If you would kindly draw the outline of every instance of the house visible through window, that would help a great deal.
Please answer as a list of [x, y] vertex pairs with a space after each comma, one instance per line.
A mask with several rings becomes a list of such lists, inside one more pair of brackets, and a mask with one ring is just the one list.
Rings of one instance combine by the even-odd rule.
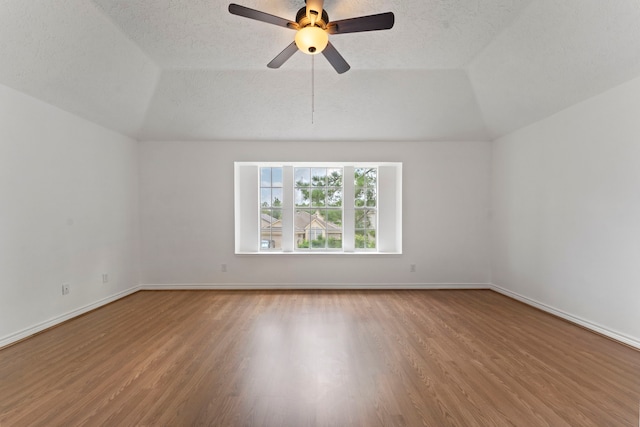
[[402, 169], [400, 163], [366, 164], [329, 163], [247, 163], [237, 162], [235, 170], [235, 183], [236, 253], [282, 253], [293, 252], [304, 253], [335, 252], [401, 253], [401, 190]]
[[283, 183], [282, 178], [283, 171], [281, 167], [264, 167], [260, 169], [260, 200], [261, 212], [260, 216], [261, 240], [260, 249], [281, 249], [282, 237], [282, 220]]
[[343, 197], [343, 169], [326, 167], [294, 167], [294, 204], [295, 212], [294, 217], [295, 249], [342, 249]]

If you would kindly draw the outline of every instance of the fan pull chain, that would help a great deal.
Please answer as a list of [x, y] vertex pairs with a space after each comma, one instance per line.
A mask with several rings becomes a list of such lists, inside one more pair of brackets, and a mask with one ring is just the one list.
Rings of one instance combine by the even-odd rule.
[[315, 62], [314, 61], [315, 55], [311, 55], [312, 66], [311, 81], [311, 124], [315, 123], [314, 122], [315, 102], [314, 84], [315, 85], [314, 75], [314, 71], [315, 67], [314, 66]]

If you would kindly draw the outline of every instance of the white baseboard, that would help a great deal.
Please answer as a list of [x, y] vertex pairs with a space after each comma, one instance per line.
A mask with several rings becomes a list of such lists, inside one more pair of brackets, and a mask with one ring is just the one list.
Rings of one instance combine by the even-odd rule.
[[342, 289], [346, 290], [371, 289], [390, 289], [401, 290], [405, 289], [448, 290], [490, 289], [504, 295], [532, 306], [640, 350], [640, 340], [631, 337], [560, 310], [548, 305], [503, 288], [494, 284], [478, 283], [380, 283], [373, 284], [349, 283], [310, 283], [306, 284], [294, 283], [198, 283], [186, 284], [143, 284], [115, 294], [17, 332], [0, 338], [0, 348], [4, 347], [68, 320], [127, 296], [141, 290], [265, 290], [269, 289], [278, 290], [301, 290]]
[[341, 289], [345, 290], [372, 289], [396, 290], [419, 289], [491, 289], [491, 285], [486, 283], [372, 283], [307, 283], [303, 284], [299, 283], [192, 283], [194, 284], [185, 283], [183, 284], [144, 284], [140, 285], [140, 290], [285, 290], [289, 289], [294, 290], [319, 290], [328, 289], [332, 290]]
[[14, 343], [52, 327], [78, 316], [122, 298], [141, 290], [139, 286], [134, 287], [107, 297], [92, 303], [53, 318], [30, 327], [3, 337], [0, 337], [0, 349]]
[[509, 297], [549, 313], [590, 330], [635, 348], [640, 349], [640, 340], [615, 331], [598, 324], [591, 322], [561, 310], [538, 301], [501, 287], [491, 283], [490, 289]]

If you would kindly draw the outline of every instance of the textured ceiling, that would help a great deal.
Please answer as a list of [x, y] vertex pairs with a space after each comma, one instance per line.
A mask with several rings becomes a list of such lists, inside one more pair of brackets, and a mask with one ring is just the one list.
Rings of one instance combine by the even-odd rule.
[[[511, 22], [529, 1], [525, 0], [488, 0], [480, 1], [458, 0], [435, 1], [379, 0], [326, 0], [323, 5], [331, 20], [336, 20], [391, 11], [395, 14], [396, 24], [392, 31], [331, 36], [332, 42], [355, 69], [444, 69], [461, 68], [494, 38], [503, 28]], [[245, 69], [262, 69], [272, 58], [293, 41], [295, 31], [231, 15], [227, 10], [228, 2], [205, 0], [94, 0], [100, 9], [153, 59], [163, 68]], [[233, 0], [242, 5], [293, 20], [298, 9], [304, 6], [304, 0]], [[298, 61], [286, 65], [288, 69], [309, 69], [310, 59], [300, 53]]]
[[[266, 64], [293, 40], [294, 31], [228, 14], [228, 3], [209, 0], [0, 0], [0, 83], [14, 88], [117, 131], [142, 139], [254, 140], [486, 140], [518, 129], [625, 81], [640, 75], [640, 7], [636, 0], [420, 0], [324, 0], [331, 21], [392, 10], [396, 16], [395, 28], [385, 31], [330, 36], [332, 42], [353, 68], [343, 75], [337, 75], [322, 56], [315, 57], [314, 113], [312, 119], [311, 57], [297, 52], [280, 70], [267, 69]], [[303, 4], [303, 0], [235, 0], [240, 4], [290, 19]]]

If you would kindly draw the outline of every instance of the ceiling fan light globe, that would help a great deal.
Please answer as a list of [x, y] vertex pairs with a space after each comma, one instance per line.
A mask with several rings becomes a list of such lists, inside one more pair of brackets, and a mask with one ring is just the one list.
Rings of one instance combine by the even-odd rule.
[[306, 54], [313, 55], [321, 53], [326, 47], [328, 43], [328, 35], [326, 31], [319, 27], [315, 26], [307, 26], [297, 31], [295, 38], [295, 43], [299, 50]]

